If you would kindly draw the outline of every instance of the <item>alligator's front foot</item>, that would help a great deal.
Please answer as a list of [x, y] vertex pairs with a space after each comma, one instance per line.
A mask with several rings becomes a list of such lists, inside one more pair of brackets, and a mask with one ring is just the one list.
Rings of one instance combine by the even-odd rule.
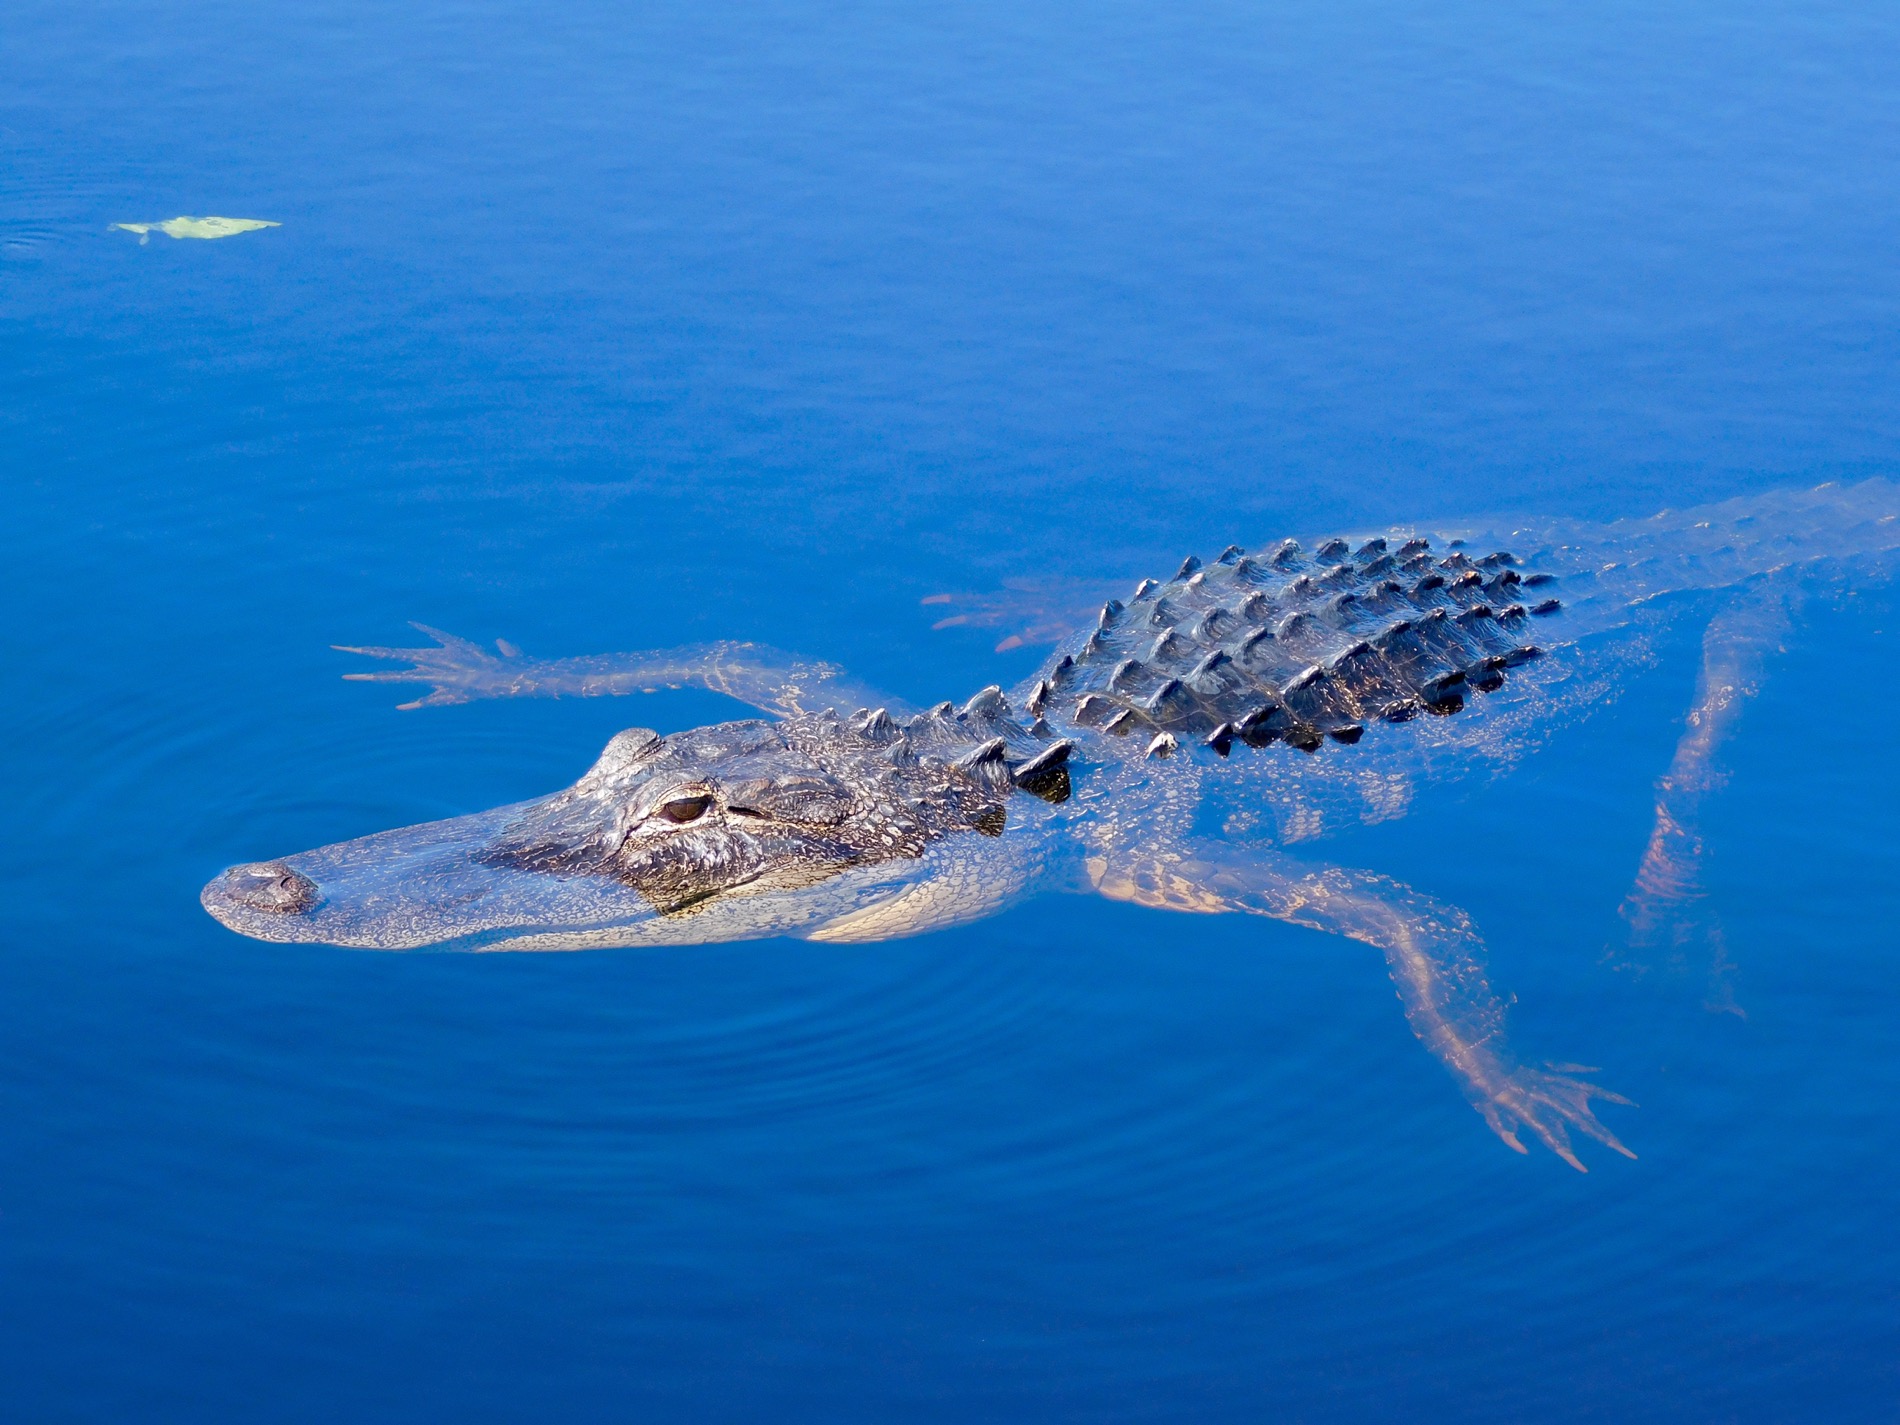
[[1636, 1155], [1593, 1115], [1591, 1099], [1630, 1106], [1631, 1100], [1573, 1075], [1593, 1071], [1574, 1065], [1552, 1065], [1546, 1071], [1521, 1066], [1480, 1077], [1470, 1083], [1476, 1107], [1499, 1138], [1520, 1154], [1528, 1151], [1517, 1133], [1525, 1128], [1551, 1151], [1580, 1173], [1589, 1171], [1571, 1148], [1570, 1131], [1575, 1130], [1634, 1160]]
[[419, 623], [411, 625], [437, 642], [435, 647], [409, 648], [334, 645], [339, 651], [381, 659], [407, 660], [414, 666], [344, 673], [345, 680], [398, 683], [427, 683], [434, 689], [424, 697], [399, 705], [404, 710], [464, 703], [480, 698], [518, 695], [524, 691], [531, 665], [514, 646], [498, 639], [499, 656], [472, 642]]
[[885, 708], [895, 715], [904, 705], [846, 677], [838, 667], [751, 643], [727, 642], [557, 659], [529, 659], [511, 644], [497, 639], [498, 655], [474, 643], [418, 623], [413, 626], [437, 641], [433, 648], [338, 647], [340, 651], [411, 663], [411, 667], [344, 674], [356, 681], [428, 683], [434, 688], [429, 695], [401, 705], [405, 709], [463, 703], [480, 698], [622, 696], [668, 689], [701, 688], [724, 694], [774, 716], [789, 716], [828, 708], [843, 714], [854, 708]]
[[1591, 1099], [1628, 1105], [1628, 1099], [1574, 1076], [1593, 1071], [1566, 1064], [1534, 1069], [1517, 1064], [1504, 1044], [1504, 1006], [1486, 983], [1482, 943], [1466, 914], [1387, 878], [1343, 867], [1314, 867], [1266, 849], [1245, 850], [1193, 837], [1127, 850], [1109, 844], [1088, 866], [1098, 892], [1176, 912], [1253, 912], [1381, 948], [1413, 1031], [1456, 1077], [1470, 1100], [1502, 1142], [1521, 1153], [1529, 1151], [1519, 1135], [1524, 1129], [1577, 1171], [1587, 1171], [1570, 1144], [1573, 1131], [1631, 1157], [1635, 1156], [1593, 1115]]

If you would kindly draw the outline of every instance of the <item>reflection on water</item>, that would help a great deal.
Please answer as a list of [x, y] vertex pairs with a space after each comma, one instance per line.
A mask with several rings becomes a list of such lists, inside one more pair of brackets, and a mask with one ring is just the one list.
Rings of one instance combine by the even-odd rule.
[[[918, 711], [997, 683], [1019, 702], [1060, 640], [1189, 552], [1392, 527], [1548, 532], [1679, 510], [1891, 474], [1895, 28], [1868, 8], [1513, 15], [1452, 10], [814, 12], [809, 7], [187, 6], [14, 6], [0, 113], [0, 493], [9, 630], [0, 806], [1, 1245], [8, 1405], [22, 1419], [1864, 1420], [1893, 1413], [1893, 1056], [1892, 570], [1815, 524], [1815, 565], [1785, 582], [1680, 585], [1642, 523], [1561, 579], [1569, 619], [1614, 585], [1647, 613], [1606, 636], [1614, 677], [1533, 659], [1455, 715], [1373, 725], [1356, 741], [1127, 759], [1155, 788], [1196, 767], [1234, 794], [1178, 807], [1177, 843], [1098, 857], [1101, 894], [1027, 897], [982, 921], [894, 942], [757, 941], [558, 956], [377, 955], [230, 935], [195, 900], [221, 867], [528, 801], [575, 782], [628, 722], [668, 732], [740, 718], [765, 666], [725, 656], [726, 686], [565, 655], [759, 645]], [[1590, 1174], [1501, 1150], [1391, 1008], [1393, 962], [1415, 1024], [1450, 1005], [1449, 1056], [1490, 1034], [1460, 1016], [1480, 926], [1520, 1069], [1608, 1086], [1641, 1107], [1595, 1106], [1639, 1161], [1578, 1138]], [[478, 698], [399, 713], [333, 645], [400, 645], [407, 620], [509, 642], [484, 657], [661, 690], [646, 698]], [[132, 242], [114, 222], [173, 212], [273, 215], [253, 241]], [[1751, 567], [1768, 518], [1721, 533], [1663, 521], [1702, 561]], [[1208, 895], [1267, 914], [1162, 914]]]

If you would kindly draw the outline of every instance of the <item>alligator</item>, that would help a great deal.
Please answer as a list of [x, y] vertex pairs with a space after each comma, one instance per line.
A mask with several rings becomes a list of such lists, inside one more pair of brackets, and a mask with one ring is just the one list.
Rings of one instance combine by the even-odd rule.
[[1900, 536], [1900, 486], [1876, 480], [1766, 495], [1605, 525], [1524, 524], [1499, 537], [1409, 529], [1186, 559], [1167, 580], [1145, 579], [1064, 638], [1028, 682], [915, 711], [860, 687], [835, 666], [740, 642], [585, 658], [537, 661], [499, 639], [495, 651], [424, 627], [434, 647], [343, 649], [408, 665], [345, 674], [357, 680], [432, 684], [409, 708], [499, 697], [618, 695], [680, 686], [718, 690], [767, 715], [668, 734], [633, 727], [616, 735], [574, 785], [541, 798], [229, 869], [203, 889], [203, 906], [226, 927], [261, 940], [386, 949], [543, 950], [686, 944], [781, 936], [824, 942], [880, 941], [975, 921], [1039, 890], [1083, 890], [1165, 911], [1254, 913], [1348, 937], [1382, 951], [1409, 1022], [1501, 1141], [1522, 1153], [1528, 1136], [1580, 1171], [1573, 1133], [1632, 1157], [1593, 1106], [1628, 1103], [1569, 1064], [1530, 1064], [1511, 1051], [1477, 931], [1468, 915], [1383, 875], [1308, 860], [1293, 849], [1344, 827], [1403, 816], [1424, 789], [1502, 772], [1612, 697], [1682, 618], [1707, 621], [1702, 685], [1674, 763], [1658, 784], [1655, 830], [1625, 914], [1651, 934], [1694, 881], [1699, 807], [1714, 750], [1804, 587], [1887, 576]]

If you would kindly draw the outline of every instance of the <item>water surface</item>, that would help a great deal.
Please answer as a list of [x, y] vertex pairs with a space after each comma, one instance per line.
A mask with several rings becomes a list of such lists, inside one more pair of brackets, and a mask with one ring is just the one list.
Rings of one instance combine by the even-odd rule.
[[[0, 1348], [10, 1420], [1880, 1420], [1897, 1409], [1894, 1019], [1893, 590], [1836, 590], [1810, 604], [1730, 749], [1705, 867], [1741, 1014], [1713, 1010], [1705, 965], [1616, 970], [1624, 897], [1696, 676], [1689, 630], [1606, 712], [1505, 782], [1329, 847], [1472, 911], [1526, 1055], [1588, 1062], [1641, 1108], [1604, 1110], [1641, 1160], [1597, 1154], [1589, 1177], [1502, 1150], [1406, 1028], [1376, 954], [1296, 929], [1060, 897], [914, 942], [842, 948], [772, 941], [661, 954], [393, 957], [239, 940], [201, 914], [196, 890], [222, 865], [543, 793], [573, 778], [621, 725], [677, 728], [734, 714], [711, 694], [396, 712], [329, 644], [403, 641], [410, 618], [552, 655], [746, 636], [829, 659], [920, 703], [1026, 675], [1038, 650], [992, 651], [998, 629], [933, 630], [924, 597], [1021, 576], [1134, 578], [1228, 543], [1514, 512], [1601, 519], [1894, 468], [1900, 25], [1866, 6], [1480, 7], [811, 6], [25, 4], [0, 29], [0, 523], [9, 628], [0, 767]], [[211, 242], [113, 230], [185, 213], [282, 223]]]

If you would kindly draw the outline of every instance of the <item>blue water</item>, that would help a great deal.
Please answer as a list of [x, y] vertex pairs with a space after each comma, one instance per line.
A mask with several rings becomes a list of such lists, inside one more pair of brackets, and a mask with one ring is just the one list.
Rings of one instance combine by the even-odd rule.
[[[392, 689], [346, 683], [332, 643], [404, 642], [410, 618], [552, 656], [742, 636], [804, 651], [921, 703], [1027, 674], [1038, 650], [992, 651], [998, 629], [932, 630], [928, 594], [989, 591], [1026, 570], [1066, 579], [1164, 573], [1188, 551], [1479, 513], [1607, 518], [1893, 468], [1900, 423], [1900, 20], [1875, 5], [974, 6], [15, 2], [0, 22], [0, 533], [7, 628], [0, 730], [0, 1411], [7, 1421], [1870, 1421], [1900, 1419], [1899, 1163], [1894, 590], [1838, 588], [1810, 604], [1738, 732], [1708, 824], [1707, 909], [1724, 924], [1737, 1014], [1717, 1011], [1697, 965], [1618, 971], [1622, 900], [1696, 679], [1696, 632], [1685, 628], [1616, 704], [1504, 782], [1329, 845], [1474, 914], [1527, 1056], [1586, 1061], [1641, 1106], [1601, 1110], [1640, 1161], [1592, 1151], [1590, 1176], [1502, 1149], [1406, 1027], [1376, 953], [1252, 917], [1190, 918], [1065, 896], [921, 940], [845, 948], [777, 941], [642, 954], [404, 957], [240, 940], [200, 912], [196, 891], [221, 866], [553, 790], [625, 724], [678, 728], [736, 714], [712, 694], [394, 711]], [[283, 224], [218, 242], [138, 240], [108, 225], [206, 212]]]

